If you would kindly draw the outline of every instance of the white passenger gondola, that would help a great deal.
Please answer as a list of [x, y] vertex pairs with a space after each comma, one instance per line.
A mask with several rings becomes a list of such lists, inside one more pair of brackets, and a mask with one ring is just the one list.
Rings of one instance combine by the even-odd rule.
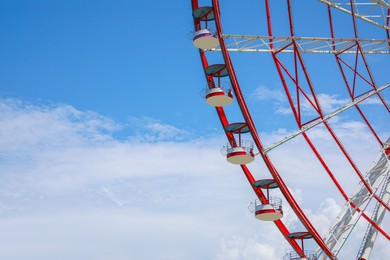
[[[204, 6], [198, 8], [193, 11], [193, 15], [194, 19], [199, 21], [199, 25], [196, 29], [193, 36], [193, 42], [194, 46], [198, 48], [203, 50], [216, 48], [220, 44], [218, 39], [215, 34], [211, 32], [211, 31], [208, 27], [208, 23], [215, 19], [213, 8], [209, 6]], [[203, 24], [203, 22], [205, 28], [201, 28]]]

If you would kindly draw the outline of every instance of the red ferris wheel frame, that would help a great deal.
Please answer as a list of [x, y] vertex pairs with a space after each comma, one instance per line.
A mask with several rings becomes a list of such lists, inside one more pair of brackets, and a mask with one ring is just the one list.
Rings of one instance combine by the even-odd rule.
[[[326, 162], [305, 131], [314, 125], [323, 124], [358, 177], [367, 191], [386, 211], [390, 210], [389, 206], [374, 192], [370, 184], [362, 174], [327, 120], [328, 118], [323, 112], [303, 59], [302, 52], [295, 34], [291, 8], [291, 1], [287, 0], [290, 35], [289, 42], [283, 47], [278, 49], [274, 47], [270, 5], [269, 1], [265, 0], [265, 7], [267, 18], [269, 47], [273, 50], [271, 54], [297, 124], [301, 134], [320, 163], [346, 202], [365, 219], [380, 233], [390, 241], [390, 236], [374, 221], [352, 201], [338, 181]], [[356, 24], [357, 17], [354, 12], [354, 8], [350, 9], [356, 40], [348, 48], [338, 49], [335, 43], [335, 37], [330, 0], [328, 4], [329, 24], [331, 31], [332, 52], [335, 56], [338, 65], [351, 99], [351, 103], [356, 109], [382, 148], [385, 142], [381, 140], [375, 130], [358, 105], [361, 97], [368, 94], [377, 96], [389, 113], [390, 109], [380, 92], [383, 88], [377, 86], [375, 82], [366, 59], [364, 50], [358, 39], [358, 32]], [[227, 69], [234, 94], [251, 135], [260, 155], [283, 195], [303, 225], [325, 255], [331, 259], [337, 259], [336, 255], [331, 250], [302, 210], [269, 157], [267, 148], [262, 143], [242, 93], [229, 53], [222, 29], [219, 0], [212, 0], [212, 9], [214, 13], [216, 29], [222, 55]], [[299, 245], [293, 235], [284, 224], [282, 220], [275, 220], [275, 224], [285, 238], [300, 257], [305, 257], [303, 246]], [[243, 164], [241, 168], [254, 191], [261, 201], [265, 201], [269, 198], [255, 184], [256, 180], [247, 166]], [[279, 54], [289, 48], [293, 54], [293, 69], [289, 70], [279, 58]], [[304, 101], [311, 105], [316, 114], [313, 118], [306, 120], [302, 119], [302, 105]], [[230, 124], [222, 107], [215, 107], [217, 113], [224, 130]], [[357, 90], [356, 78], [359, 78], [369, 86], [369, 91], [360, 94]], [[209, 67], [206, 55], [204, 50], [199, 50], [200, 56], [204, 70]], [[352, 64], [345, 61], [342, 55], [350, 55], [352, 51], [355, 55], [355, 59]], [[390, 46], [389, 16], [384, 26], [387, 26], [386, 33], [388, 40], [384, 43]], [[236, 143], [235, 138], [231, 132], [225, 131], [230, 143]], [[200, 30], [200, 19], [194, 19], [195, 30]], [[199, 8], [197, 0], [192, 0], [192, 11]], [[352, 71], [353, 76], [351, 80], [346, 77], [346, 70]], [[205, 73], [207, 82], [213, 82], [212, 76]], [[364, 66], [358, 66], [358, 62], [362, 62]], [[292, 84], [287, 84], [287, 79], [291, 80]], [[297, 77], [300, 72], [304, 77]]]

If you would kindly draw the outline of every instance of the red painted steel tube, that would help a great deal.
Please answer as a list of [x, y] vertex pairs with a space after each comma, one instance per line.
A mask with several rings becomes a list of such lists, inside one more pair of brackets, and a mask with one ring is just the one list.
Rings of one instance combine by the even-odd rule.
[[374, 192], [371, 187], [355, 164], [350, 156], [332, 129], [327, 121], [322, 122], [326, 127], [330, 133], [344, 155], [347, 159], [351, 166], [354, 170], [365, 187], [369, 193], [373, 195], [376, 200], [389, 211], [389, 206], [381, 199], [377, 196], [374, 193]]
[[[340, 54], [335, 53], [335, 57], [340, 71], [343, 78], [345, 84], [352, 100], [354, 100], [355, 97], [352, 91], [341, 63], [347, 64], [341, 59]], [[382, 148], [383, 144], [383, 143], [369, 122], [366, 117], [357, 104], [356, 103], [355, 107], [360, 115], [361, 116], [380, 145]], [[327, 6], [328, 14], [329, 26], [332, 39], [333, 38], [335, 38], [334, 28], [333, 23], [331, 8], [328, 4]], [[386, 102], [381, 95], [378, 95], [378, 96], [389, 112], [389, 110], [388, 106]], [[390, 39], [390, 34], [389, 30], [386, 30], [388, 39]], [[335, 44], [333, 44], [333, 50], [337, 50]], [[369, 72], [369, 67], [367, 63], [366, 62], [366, 67]], [[376, 87], [372, 82], [371, 84], [375, 89]], [[355, 18], [352, 14], [352, 19], [356, 19]], [[356, 27], [354, 27], [354, 31], [356, 32]], [[348, 66], [352, 71], [352, 69], [348, 64]], [[367, 80], [363, 77], [362, 76], [363, 80]], [[390, 21], [388, 17], [387, 22]], [[356, 26], [356, 24], [354, 21], [354, 26]], [[390, 10], [387, 12], [390, 13]], [[364, 56], [363, 53], [362, 56]], [[355, 36], [357, 35], [356, 33]]]
[[[330, 251], [314, 227], [307, 218], [295, 200], [282, 179], [276, 169], [272, 164], [270, 159], [265, 153], [261, 152], [264, 161], [275, 180], [278, 184], [281, 191], [298, 217], [302, 223], [312, 235], [314, 239], [328, 256], [333, 259], [334, 255]], [[233, 68], [232, 63], [223, 38], [219, 37], [220, 39], [220, 44], [222, 53], [229, 72], [229, 76], [235, 93], [236, 98], [246, 122], [254, 140], [259, 151], [263, 151], [263, 147], [260, 141], [258, 134], [243, 97]], [[222, 28], [221, 24], [220, 17], [219, 5], [218, 0], [212, 0], [213, 4], [217, 30], [218, 36], [222, 35]], [[300, 247], [297, 251], [302, 257], [304, 255]]]
[[[363, 183], [370, 194], [373, 194], [373, 191], [360, 172], [356, 165], [351, 158], [330, 126], [328, 122], [324, 121], [324, 124], [329, 132], [344, 155], [347, 160], [350, 164], [360, 179]], [[374, 83], [374, 80], [371, 73], [367, 62], [364, 55], [362, 55], [363, 60], [370, 77], [371, 82]], [[289, 20], [292, 24], [292, 18], [290, 0], [288, 0]], [[390, 208], [374, 194], [374, 198], [378, 201], [388, 209]], [[304, 63], [301, 54], [298, 52], [297, 54], [300, 60], [302, 66]], [[291, 36], [294, 36], [294, 26], [290, 24]], [[355, 66], [354, 71], [357, 72], [357, 64], [358, 52], [356, 56]], [[316, 94], [313, 87], [312, 94], [317, 102]], [[357, 47], [360, 47], [360, 53], [362, 53], [361, 47], [359, 43], [356, 43]], [[357, 33], [357, 29], [355, 28], [355, 32], [356, 38], [358, 37]], [[309, 86], [313, 86], [312, 85], [307, 77]], [[373, 88], [376, 89], [375, 84], [372, 84]], [[306, 69], [304, 68], [303, 69], [306, 73]], [[354, 83], [354, 90], [355, 88], [355, 81]], [[325, 162], [321, 159], [323, 164]], [[306, 134], [306, 138], [309, 139]], [[319, 114], [322, 116], [322, 113]], [[356, 27], [355, 22], [354, 25]], [[307, 74], [305, 73], [305, 75], [309, 75]], [[354, 77], [354, 81], [356, 80]]]
[[[341, 186], [328, 167], [318, 151], [310, 140], [305, 132], [301, 133], [305, 138], [314, 152], [317, 157], [338, 189], [346, 201], [349, 201], [349, 198]], [[389, 235], [381, 228], [374, 222], [362, 211], [353, 203], [350, 203], [351, 207], [353, 208], [358, 212], [362, 214], [363, 218], [364, 218], [372, 225], [383, 235], [388, 239], [389, 239]]]
[[[324, 121], [324, 124], [331, 135], [337, 144], [339, 148], [343, 153], [347, 160], [351, 165], [360, 179], [364, 184], [371, 195], [373, 192], [369, 185], [365, 180], [353, 161], [330, 126], [328, 122]], [[350, 199], [346, 195], [343, 189], [339, 184], [337, 180], [332, 173], [326, 163], [317, 150], [305, 132], [303, 135], [305, 139], [321, 163], [344, 198], [348, 201]], [[295, 46], [294, 50], [294, 54], [295, 74], [297, 70], [297, 64], [295, 56], [298, 56], [301, 65], [304, 72], [312, 94], [315, 100], [318, 107], [319, 107], [314, 89], [310, 80], [306, 69], [304, 65], [303, 59], [301, 54]], [[288, 0], [288, 8], [289, 20], [292, 24], [292, 17], [291, 9], [290, 0]], [[389, 208], [384, 202], [374, 195], [374, 198], [378, 201], [388, 209]], [[290, 30], [291, 36], [294, 36], [294, 27], [290, 23]], [[298, 80], [293, 80], [297, 88], [301, 89], [298, 84]], [[384, 236], [388, 236], [384, 231], [379, 230]], [[354, 71], [356, 71], [357, 61], [356, 59]], [[279, 67], [281, 63], [280, 61], [276, 63]], [[379, 229], [375, 222], [373, 226]], [[322, 113], [320, 109], [319, 114], [322, 118]], [[287, 85], [284, 90], [289, 91]], [[368, 72], [369, 71], [367, 62], [366, 64]], [[301, 122], [297, 122], [300, 127]], [[357, 32], [355, 29], [355, 33], [357, 37]], [[287, 97], [291, 97], [289, 93]], [[373, 79], [371, 75], [370, 73], [370, 78]], [[365, 214], [363, 211], [363, 217]], [[282, 73], [280, 76], [283, 77]], [[352, 93], [355, 91], [353, 89]], [[276, 56], [276, 54], [273, 55]]]
[[[390, 9], [388, 9], [386, 22], [386, 26], [389, 27], [390, 25]], [[390, 40], [390, 33], [390, 29], [387, 29], [386, 31], [387, 39]], [[388, 43], [390, 49], [390, 41]]]
[[[351, 160], [349, 156], [347, 155], [345, 150], [332, 131], [330, 132], [342, 151], [346, 156], [348, 160], [371, 195], [373, 192], [368, 183], [365, 181], [355, 165]], [[350, 94], [352, 101], [355, 97], [351, 89], [347, 80], [343, 69], [340, 63], [343, 62], [346, 66], [355, 71], [355, 73], [360, 74], [356, 70], [353, 69], [341, 59], [339, 54], [335, 55], [340, 70], [345, 83]], [[372, 126], [369, 122], [364, 114], [356, 103], [355, 107], [358, 111], [364, 121], [369, 128], [380, 145], [383, 146], [383, 144], [379, 137]], [[370, 75], [371, 83], [368, 80], [361, 76], [361, 78], [369, 84], [376, 90], [375, 84], [371, 84], [374, 82], [368, 64], [364, 55], [362, 55], [365, 65]], [[335, 37], [334, 33], [333, 24], [330, 5], [328, 6], [328, 10], [329, 24], [332, 38]], [[389, 211], [389, 206], [382, 201], [379, 197], [374, 194], [374, 198]], [[382, 98], [382, 96], [379, 96], [386, 108], [388, 109], [386, 102]], [[357, 31], [356, 27], [354, 27], [355, 35], [357, 38]], [[360, 45], [357, 43], [361, 53], [362, 53]], [[336, 50], [335, 44], [332, 49]], [[353, 26], [357, 26], [356, 25], [355, 21]], [[328, 124], [324, 125], [328, 127]], [[390, 31], [386, 30], [388, 32]]]
[[[299, 254], [303, 255], [303, 252], [296, 241], [292, 239], [288, 238], [289, 231], [280, 219], [276, 221], [274, 221], [275, 224], [287, 241]], [[249, 170], [244, 164], [241, 167], [247, 179], [258, 198], [262, 200], [262, 201], [266, 201], [267, 199], [261, 189], [254, 186], [255, 179]], [[220, 120], [223, 130], [229, 124], [223, 109], [222, 107], [216, 107], [216, 111]], [[207, 58], [202, 50], [198, 50], [201, 58], [202, 64], [204, 71], [208, 66]], [[227, 137], [230, 142], [235, 142], [233, 134], [225, 131]], [[198, 0], [192, 0], [192, 11], [198, 8]], [[213, 80], [211, 76], [207, 76], [205, 72], [205, 77], [208, 82]], [[195, 27], [198, 28], [199, 26], [199, 21], [194, 20]]]
[[[373, 192], [369, 185], [364, 179], [362, 175], [341, 143], [327, 122], [324, 123], [326, 127], [341, 150], [348, 161], [351, 165], [370, 193], [372, 194]], [[313, 151], [317, 156], [323, 166], [326, 170], [336, 186], [347, 201], [348, 199], [343, 189], [329, 169], [325, 162], [312, 143], [305, 132], [304, 137], [309, 144]], [[297, 92], [298, 94], [298, 89], [302, 90], [299, 85], [298, 79], [294, 79], [293, 77], [276, 57], [277, 53], [273, 53], [275, 63], [278, 70], [291, 105], [292, 104], [291, 95], [288, 88], [285, 83], [284, 77], [279, 68], [282, 67], [289, 77], [292, 79], [296, 86]], [[311, 83], [308, 77], [307, 71], [304, 65], [302, 57], [294, 44], [294, 57], [295, 73], [297, 76], [297, 64], [296, 57], [298, 56], [299, 60], [303, 70], [307, 78], [308, 83], [315, 101], [317, 101], [315, 93]], [[294, 28], [292, 22], [292, 17], [290, 1], [288, 0], [288, 11], [289, 15], [290, 27], [291, 36], [294, 36]], [[300, 113], [299, 100], [298, 103], [298, 110], [297, 114], [293, 104], [292, 106], [293, 113], [299, 115], [295, 117], [300, 128], [303, 124], [300, 120]], [[266, 7], [268, 12], [267, 17], [268, 21], [269, 35], [272, 36], [272, 29], [270, 19], [270, 15], [269, 6]], [[388, 237], [388, 235], [376, 225], [370, 221], [382, 234]], [[374, 82], [368, 66], [367, 62], [364, 60], [366, 66], [370, 76], [371, 81]], [[381, 201], [378, 197], [374, 195], [374, 198], [384, 205], [383, 201]], [[357, 59], [355, 62], [355, 68], [352, 70], [355, 71], [355, 77], [357, 73], [356, 74]], [[354, 82], [354, 86], [352, 91], [351, 96], [354, 96], [355, 78]], [[321, 117], [322, 115], [321, 110], [317, 110]], [[366, 215], [363, 212], [363, 217], [367, 219]], [[387, 205], [384, 206], [388, 209]], [[314, 108], [316, 107], [312, 104]], [[299, 98], [299, 95], [296, 96]], [[375, 88], [374, 83], [373, 86]], [[374, 134], [376, 134], [374, 130]]]

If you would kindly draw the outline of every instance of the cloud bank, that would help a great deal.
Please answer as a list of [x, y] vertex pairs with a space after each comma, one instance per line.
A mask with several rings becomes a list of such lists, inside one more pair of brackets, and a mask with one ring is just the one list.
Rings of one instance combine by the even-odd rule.
[[[6, 259], [192, 259], [281, 259], [290, 249], [273, 224], [259, 222], [246, 208], [254, 196], [238, 166], [229, 165], [218, 151], [226, 141], [222, 136], [199, 137], [192, 133], [150, 118], [130, 118], [128, 122], [134, 131], [126, 138], [118, 139], [114, 137], [116, 131], [123, 131], [126, 125], [90, 111], [80, 111], [66, 104], [44, 105], [27, 103], [16, 99], [1, 99], [0, 104], [0, 227], [3, 231], [0, 236], [0, 257]], [[320, 183], [314, 182], [322, 177], [312, 170], [321, 168], [315, 163], [306, 163], [312, 155], [300, 138], [270, 153], [312, 221], [324, 234], [335, 215], [335, 211], [340, 207], [340, 200], [332, 191], [317, 195], [310, 199], [305, 195], [312, 194]], [[341, 160], [337, 154], [332, 156], [333, 150], [320, 127], [311, 134], [336, 166]], [[361, 136], [368, 133], [358, 124], [350, 121], [348, 125], [338, 124], [338, 131], [349, 136], [346, 129], [354, 129], [354, 135]], [[356, 139], [349, 139], [348, 145], [356, 145], [356, 159], [366, 155], [367, 149], [371, 152], [369, 142], [354, 143]], [[284, 220], [291, 230], [302, 228], [286, 204]], [[287, 133], [282, 130], [273, 133], [262, 133], [263, 138], [274, 141]], [[258, 167], [269, 178], [259, 158], [252, 167]], [[384, 257], [390, 256], [389, 250], [381, 249], [377, 253]]]

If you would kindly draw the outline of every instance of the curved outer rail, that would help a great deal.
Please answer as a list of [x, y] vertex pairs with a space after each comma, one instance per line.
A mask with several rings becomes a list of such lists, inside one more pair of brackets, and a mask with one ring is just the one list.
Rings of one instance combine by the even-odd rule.
[[[274, 221], [275, 224], [287, 241], [298, 254], [302, 256], [304, 255], [303, 251], [300, 246], [295, 240], [288, 237], [290, 233], [287, 228], [281, 220]], [[258, 198], [263, 202], [267, 200], [266, 196], [264, 194], [261, 189], [254, 186], [255, 179], [248, 168], [244, 165], [240, 165], [247, 179]], [[215, 108], [223, 128], [224, 129], [229, 124], [226, 116], [222, 107], [217, 107]], [[204, 51], [199, 50], [199, 52], [202, 64], [204, 71], [208, 67], [208, 63]], [[235, 139], [233, 134], [225, 131], [226, 136], [230, 142], [235, 143]], [[198, 8], [198, 0], [192, 0], [192, 11]], [[207, 82], [212, 82], [213, 78], [205, 73], [205, 75]], [[194, 20], [195, 28], [199, 29], [199, 21]]]
[[[243, 116], [250, 130], [253, 139], [265, 163], [275, 180], [284, 196], [296, 214], [313, 238], [330, 259], [335, 259], [333, 253], [329, 250], [317, 231], [308, 219], [290, 192], [277, 170], [273, 165], [267, 154], [263, 152], [263, 146], [247, 107], [235, 74], [231, 60], [224, 41], [222, 37], [220, 37], [220, 44], [223, 56], [228, 69], [231, 82], [235, 95]], [[215, 16], [215, 20], [218, 36], [223, 36], [220, 16], [220, 12], [218, 0], [212, 0]], [[304, 256], [302, 249], [298, 250], [294, 248], [302, 257]]]

